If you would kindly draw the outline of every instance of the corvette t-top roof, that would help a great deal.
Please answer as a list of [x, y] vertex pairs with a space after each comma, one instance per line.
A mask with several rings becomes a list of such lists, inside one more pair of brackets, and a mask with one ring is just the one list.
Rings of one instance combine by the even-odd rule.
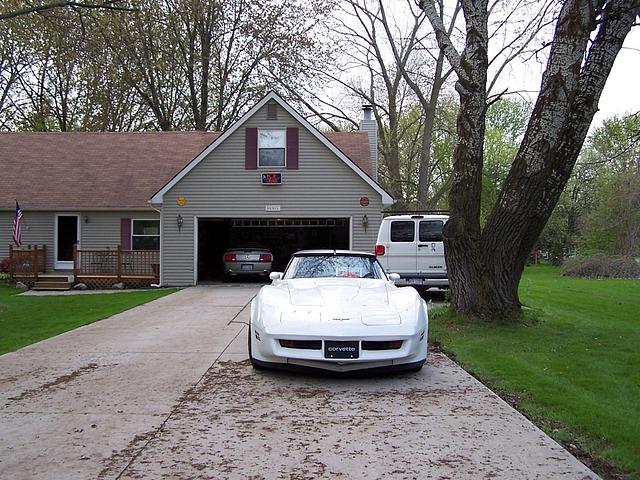
[[345, 250], [317, 249], [319, 250], [307, 250], [299, 251], [293, 254], [293, 256], [321, 256], [332, 255], [370, 257], [376, 257], [373, 253], [357, 251]]

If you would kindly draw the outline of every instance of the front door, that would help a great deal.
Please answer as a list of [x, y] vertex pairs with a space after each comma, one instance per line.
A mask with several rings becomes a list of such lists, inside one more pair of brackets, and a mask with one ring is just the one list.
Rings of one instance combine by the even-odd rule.
[[56, 236], [55, 240], [56, 246], [55, 269], [73, 269], [73, 245], [79, 243], [79, 217], [76, 215], [56, 215]]

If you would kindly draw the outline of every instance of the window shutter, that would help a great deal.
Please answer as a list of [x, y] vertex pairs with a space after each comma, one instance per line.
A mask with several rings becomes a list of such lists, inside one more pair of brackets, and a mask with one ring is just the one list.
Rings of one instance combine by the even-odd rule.
[[121, 223], [120, 232], [121, 234], [120, 245], [123, 250], [131, 250], [131, 233], [132, 223], [130, 218], [121, 218]]
[[245, 170], [257, 170], [258, 141], [258, 132], [257, 128], [245, 128]]
[[286, 168], [288, 169], [297, 170], [299, 167], [299, 132], [298, 128], [286, 128]]

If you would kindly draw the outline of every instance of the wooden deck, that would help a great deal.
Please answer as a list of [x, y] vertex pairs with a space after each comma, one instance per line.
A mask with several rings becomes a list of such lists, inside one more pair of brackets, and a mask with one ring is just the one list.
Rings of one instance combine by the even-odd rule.
[[21, 282], [30, 287], [31, 287], [37, 282], [39, 277], [46, 272], [46, 245], [39, 246], [37, 245], [28, 245], [24, 247], [16, 248], [12, 245], [9, 245], [9, 273], [11, 282]]
[[118, 247], [111, 249], [79, 249], [74, 245], [74, 266], [72, 271], [46, 272], [46, 246], [35, 246], [29, 245], [23, 248], [15, 248], [10, 245], [10, 278], [12, 282], [21, 282], [32, 288], [38, 284], [46, 286], [58, 281], [60, 277], [68, 277], [69, 285], [76, 283], [84, 283], [89, 288], [110, 289], [113, 285], [122, 283], [126, 288], [143, 288], [159, 283], [159, 267], [160, 251], [130, 250], [124, 250]]
[[159, 283], [159, 251], [129, 250], [123, 250], [119, 246], [115, 249], [74, 249], [74, 275], [76, 283], [84, 283], [90, 288], [111, 288], [115, 284], [121, 283], [127, 288], [142, 288]]

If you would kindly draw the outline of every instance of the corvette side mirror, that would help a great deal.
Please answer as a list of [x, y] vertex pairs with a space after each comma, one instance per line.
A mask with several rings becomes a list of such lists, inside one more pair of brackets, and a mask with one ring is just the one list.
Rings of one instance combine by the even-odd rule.
[[274, 282], [275, 282], [282, 279], [283, 275], [283, 273], [281, 272], [272, 272], [269, 274], [269, 278]]
[[400, 279], [400, 275], [396, 273], [389, 273], [388, 276], [390, 282], [396, 284], [394, 283]]

